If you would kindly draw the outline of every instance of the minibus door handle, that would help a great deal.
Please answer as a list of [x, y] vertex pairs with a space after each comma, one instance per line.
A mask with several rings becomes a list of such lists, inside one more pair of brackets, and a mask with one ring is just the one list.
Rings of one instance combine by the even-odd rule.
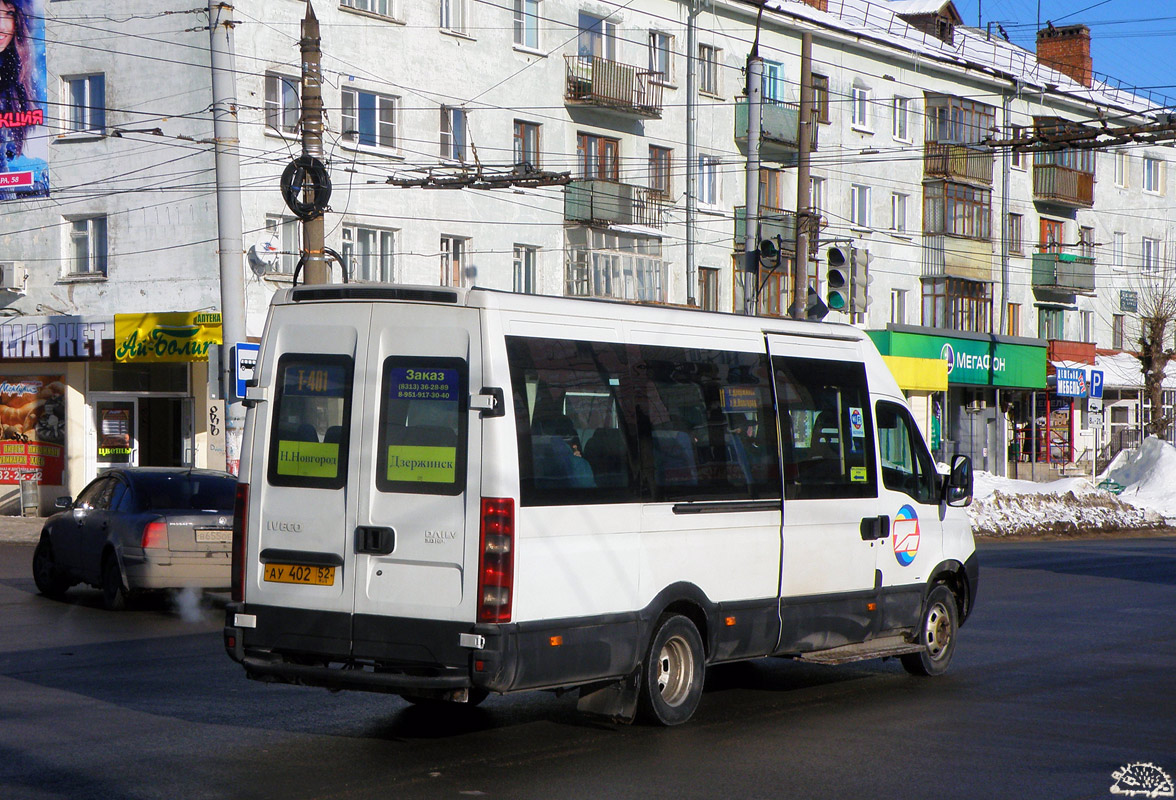
[[880, 516], [863, 518], [860, 525], [860, 534], [863, 541], [872, 541], [886, 538], [889, 536], [890, 520], [888, 515], [878, 515]]
[[361, 554], [380, 555], [387, 555], [393, 552], [395, 545], [395, 531], [391, 527], [373, 526], [357, 526], [356, 531], [356, 552]]

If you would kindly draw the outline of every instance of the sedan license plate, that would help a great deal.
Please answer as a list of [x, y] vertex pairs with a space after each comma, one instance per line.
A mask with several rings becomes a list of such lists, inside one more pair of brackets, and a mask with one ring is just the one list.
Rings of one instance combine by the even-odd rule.
[[264, 581], [273, 582], [312, 585], [329, 586], [334, 584], [336, 567], [332, 566], [313, 566], [266, 563], [264, 567]]
[[195, 541], [198, 543], [231, 543], [232, 533], [230, 529], [195, 529]]

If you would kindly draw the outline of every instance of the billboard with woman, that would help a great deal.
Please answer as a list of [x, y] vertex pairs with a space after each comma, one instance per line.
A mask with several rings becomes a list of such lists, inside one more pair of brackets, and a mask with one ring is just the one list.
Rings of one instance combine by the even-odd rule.
[[48, 196], [48, 130], [46, 126], [46, 74], [43, 0], [0, 0], [0, 201], [26, 197]]

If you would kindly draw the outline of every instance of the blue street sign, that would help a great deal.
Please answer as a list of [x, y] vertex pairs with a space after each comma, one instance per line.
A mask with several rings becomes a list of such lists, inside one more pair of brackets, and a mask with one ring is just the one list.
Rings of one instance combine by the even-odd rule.
[[1097, 370], [1092, 370], [1090, 374], [1089, 395], [1092, 398], [1103, 398], [1103, 388], [1104, 372]]
[[237, 342], [234, 348], [235, 354], [234, 371], [236, 387], [236, 397], [245, 398], [246, 385], [254, 376], [254, 372], [260, 347], [257, 343]]

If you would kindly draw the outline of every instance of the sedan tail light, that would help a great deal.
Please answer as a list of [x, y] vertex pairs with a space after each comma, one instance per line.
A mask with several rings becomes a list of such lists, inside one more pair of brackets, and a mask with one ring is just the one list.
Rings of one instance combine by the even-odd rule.
[[165, 521], [161, 519], [157, 519], [148, 523], [143, 530], [141, 540], [141, 546], [144, 548], [168, 548], [168, 540], [167, 525]]
[[231, 550], [231, 599], [235, 602], [243, 602], [244, 595], [247, 541], [247, 527], [249, 484], [239, 482], [236, 487]]

